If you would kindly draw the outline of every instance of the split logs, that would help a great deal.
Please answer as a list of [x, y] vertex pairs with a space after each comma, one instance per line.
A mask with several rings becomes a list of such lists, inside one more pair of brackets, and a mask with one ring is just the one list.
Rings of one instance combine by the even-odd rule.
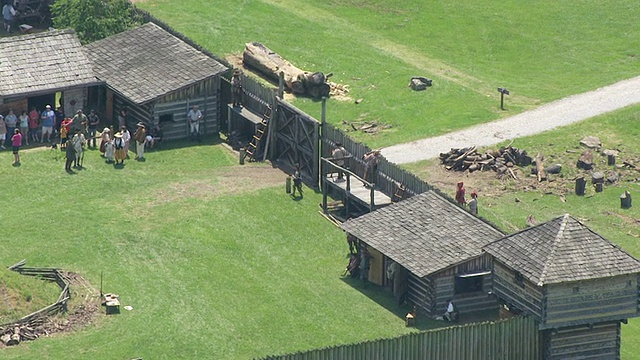
[[515, 166], [529, 166], [532, 162], [531, 157], [527, 155], [526, 151], [515, 148], [510, 146], [483, 153], [478, 153], [475, 146], [470, 148], [452, 149], [446, 153], [441, 153], [439, 157], [442, 163], [447, 170], [472, 172], [477, 171], [486, 171], [491, 170], [501, 174], [506, 174], [512, 178], [517, 179], [516, 175], [512, 169]]
[[544, 168], [544, 158], [542, 154], [538, 153], [535, 159], [537, 176], [538, 182], [541, 182], [547, 179], [546, 172]]

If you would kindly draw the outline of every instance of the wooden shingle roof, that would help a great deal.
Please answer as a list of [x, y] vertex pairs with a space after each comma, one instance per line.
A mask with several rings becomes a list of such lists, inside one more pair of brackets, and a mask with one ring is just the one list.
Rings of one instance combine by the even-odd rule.
[[574, 218], [567, 214], [550, 221], [506, 237], [490, 244], [485, 247], [486, 251], [497, 259], [513, 269], [519, 272], [526, 278], [539, 286], [547, 284], [609, 277], [640, 272], [640, 262], [616, 245], [591, 230]]
[[54, 30], [51, 31], [19, 36], [0, 38], [0, 96], [5, 97], [27, 96], [50, 93], [80, 86], [95, 85], [99, 83], [95, 75], [90, 61], [85, 52], [86, 52], [73, 30]]
[[343, 229], [389, 257], [420, 278], [482, 254], [482, 247], [505, 235], [498, 230], [432, 191], [428, 191], [354, 219], [349, 220], [342, 224]]
[[184, 88], [210, 77], [225, 72], [227, 67], [174, 36], [157, 25], [150, 22], [139, 27], [86, 45], [89, 54], [94, 64], [94, 68], [100, 79], [106, 81], [107, 85], [136, 104], [143, 104], [174, 91]]

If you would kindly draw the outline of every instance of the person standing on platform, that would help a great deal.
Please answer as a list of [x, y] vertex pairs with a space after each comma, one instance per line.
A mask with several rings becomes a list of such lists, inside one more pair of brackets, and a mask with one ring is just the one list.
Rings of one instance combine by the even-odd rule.
[[240, 69], [235, 69], [231, 81], [232, 91], [233, 107], [242, 107], [242, 90], [241, 73], [242, 73]]
[[340, 167], [337, 171], [337, 181], [343, 180], [344, 175], [344, 171], [341, 169], [344, 168], [344, 163], [345, 165], [344, 159], [347, 155], [346, 149], [343, 146], [340, 142], [336, 142], [334, 150], [332, 152], [332, 157], [334, 160], [336, 165], [340, 166]]

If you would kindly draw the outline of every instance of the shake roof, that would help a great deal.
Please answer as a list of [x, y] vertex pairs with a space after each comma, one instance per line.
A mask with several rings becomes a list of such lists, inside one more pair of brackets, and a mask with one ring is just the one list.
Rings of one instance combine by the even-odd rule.
[[89, 59], [77, 36], [73, 30], [55, 30], [46, 32], [12, 37], [0, 38], [0, 97], [31, 95], [49, 93], [79, 86], [95, 85], [100, 83], [96, 77]]
[[640, 261], [631, 256], [619, 247], [591, 230], [574, 218], [567, 214], [550, 221], [503, 238], [486, 246], [485, 250], [497, 259], [513, 269], [521, 273], [524, 277], [540, 286], [547, 284], [600, 278], [640, 272]]
[[501, 232], [434, 192], [428, 191], [354, 219], [349, 220], [342, 224], [342, 228], [397, 262], [420, 278], [482, 254], [482, 247], [503, 236]]
[[94, 64], [94, 68], [99, 78], [107, 82], [107, 85], [130, 100], [137, 104], [142, 104], [210, 77], [225, 72], [227, 67], [164, 30], [157, 25], [150, 22], [139, 27], [86, 45], [89, 54]]

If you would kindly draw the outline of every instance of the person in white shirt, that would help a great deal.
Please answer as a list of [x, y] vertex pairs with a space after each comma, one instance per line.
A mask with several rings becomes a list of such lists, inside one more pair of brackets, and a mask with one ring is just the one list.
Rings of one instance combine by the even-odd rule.
[[453, 303], [452, 299], [448, 301], [447, 309], [443, 317], [446, 321], [452, 322], [457, 321], [458, 316], [457, 312]]
[[16, 11], [10, 1], [3, 6], [2, 11], [4, 23], [4, 29], [9, 33], [11, 33], [11, 26], [14, 20], [14, 18], [17, 12]]
[[477, 194], [475, 191], [471, 193], [471, 198], [472, 198], [467, 204], [469, 207], [472, 214], [477, 216], [478, 214], [478, 205]]
[[191, 139], [195, 141], [195, 140], [200, 141], [199, 130], [199, 125], [203, 118], [203, 113], [199, 110], [198, 105], [194, 105], [192, 109], [188, 112], [187, 117], [189, 123], [190, 129], [190, 133]]

